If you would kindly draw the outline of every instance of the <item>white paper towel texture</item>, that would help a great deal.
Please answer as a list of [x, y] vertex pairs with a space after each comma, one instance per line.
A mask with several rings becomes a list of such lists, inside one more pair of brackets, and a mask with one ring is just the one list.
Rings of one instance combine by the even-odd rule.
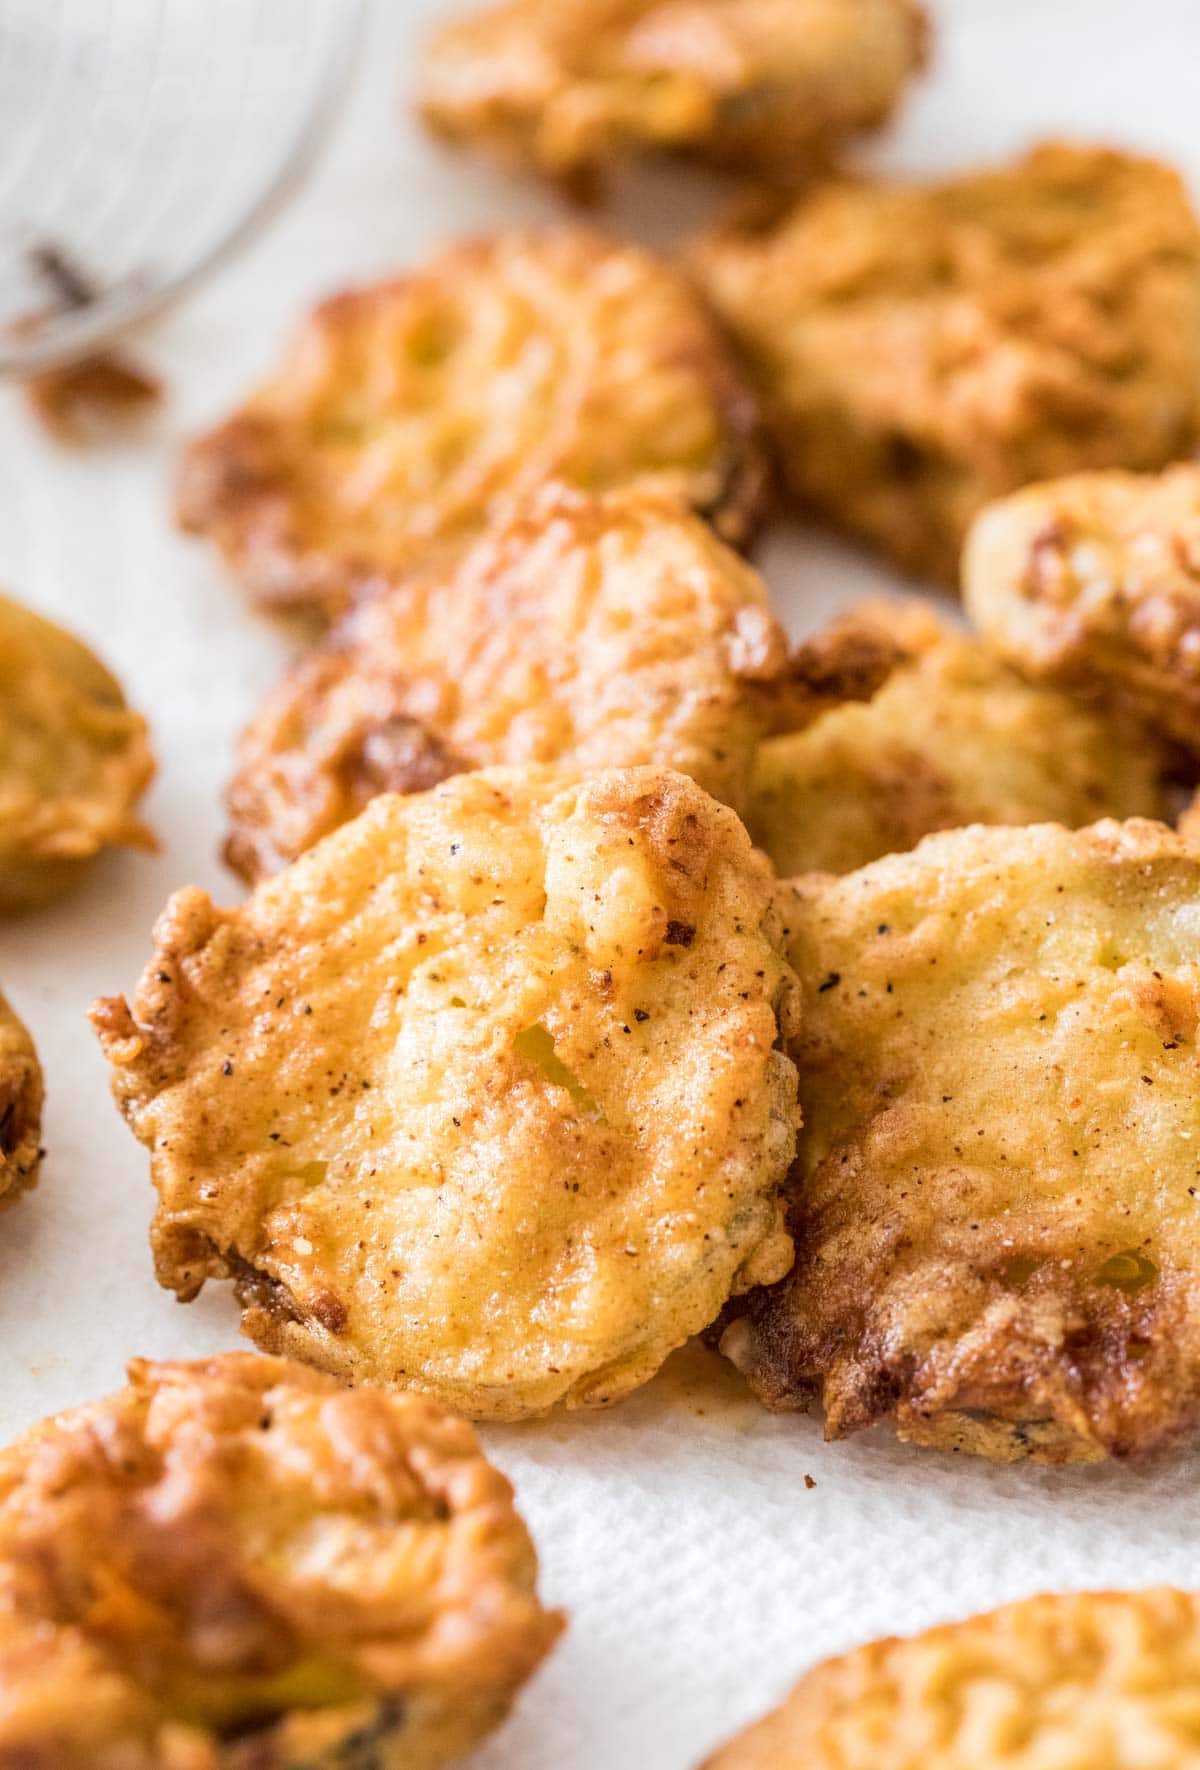
[[[35, 1033], [48, 1078], [47, 1157], [40, 1189], [0, 1222], [0, 1438], [49, 1412], [117, 1387], [127, 1355], [188, 1356], [240, 1344], [233, 1302], [218, 1286], [184, 1309], [155, 1286], [145, 1240], [151, 1205], [146, 1155], [119, 1121], [84, 1013], [94, 995], [130, 988], [148, 955], [151, 923], [172, 888], [195, 881], [230, 902], [237, 890], [216, 859], [233, 738], [287, 655], [287, 640], [249, 611], [208, 550], [173, 534], [169, 518], [169, 481], [180, 440], [225, 409], [276, 356], [284, 327], [319, 293], [414, 262], [451, 235], [557, 213], [553, 197], [427, 145], [403, 109], [403, 85], [416, 35], [439, 4], [382, 0], [353, 104], [317, 177], [281, 223], [214, 285], [144, 342], [169, 384], [170, 404], [151, 442], [114, 449], [64, 451], [38, 432], [12, 390], [0, 391], [0, 583], [97, 643], [151, 719], [161, 772], [147, 809], [164, 842], [160, 855], [108, 857], [82, 892], [38, 917], [0, 926], [0, 981]], [[816, 1419], [768, 1417], [713, 1358], [685, 1352], [643, 1393], [609, 1413], [486, 1431], [487, 1444], [512, 1477], [542, 1553], [546, 1598], [571, 1612], [565, 1641], [474, 1770], [681, 1770], [777, 1697], [812, 1659], [882, 1632], [905, 1631], [1041, 1589], [1200, 1581], [1200, 1491], [1189, 1455], [1150, 1470], [998, 1468], [900, 1447], [884, 1433], [826, 1447]], [[946, 171], [1018, 148], [1041, 133], [1074, 132], [1167, 153], [1200, 185], [1200, 10], [1186, 0], [940, 0], [935, 64], [892, 136], [869, 154], [880, 164]], [[834, 541], [781, 528], [759, 554], [780, 608], [796, 632], [814, 626], [857, 593], [899, 586], [880, 566]], [[675, 238], [704, 216], [712, 196], [698, 179], [657, 172], [623, 191], [618, 222], [647, 240]]]

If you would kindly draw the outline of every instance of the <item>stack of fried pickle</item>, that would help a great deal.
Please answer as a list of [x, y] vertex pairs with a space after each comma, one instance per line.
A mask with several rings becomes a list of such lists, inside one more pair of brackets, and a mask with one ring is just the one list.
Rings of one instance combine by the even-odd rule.
[[[618, 1401], [703, 1334], [773, 1410], [822, 1405], [831, 1437], [886, 1421], [911, 1442], [1049, 1464], [1144, 1456], [1187, 1438], [1200, 1414], [1200, 819], [1186, 804], [1200, 772], [1200, 388], [1200, 227], [1171, 169], [1117, 150], [1054, 141], [1005, 166], [931, 185], [856, 178], [837, 163], [849, 138], [884, 121], [930, 47], [915, 0], [507, 0], [436, 35], [420, 73], [426, 121], [592, 201], [638, 156], [687, 157], [758, 181], [734, 220], [670, 259], [575, 222], [456, 244], [419, 271], [328, 299], [304, 325], [276, 374], [186, 454], [178, 506], [264, 609], [304, 616], [309, 641], [241, 738], [225, 856], [251, 894], [227, 911], [193, 888], [170, 898], [139, 988], [92, 1010], [121, 1110], [152, 1157], [158, 1281], [188, 1301], [212, 1278], [233, 1282], [245, 1331], [271, 1358], [135, 1368], [121, 1397], [42, 1428], [0, 1460], [0, 1770], [260, 1770], [441, 1764], [494, 1724], [560, 1627], [535, 1599], [533, 1552], [502, 1481], [447, 1410], [486, 1422]], [[810, 1673], [784, 1707], [712, 1759], [713, 1770], [964, 1770], [1012, 1764], [1174, 1770], [1200, 1765], [1200, 1622], [1188, 1595], [1038, 1599], [908, 1643], [882, 1642]], [[150, 770], [143, 729], [93, 659], [7, 604], [38, 736], [9, 770], [56, 786], [0, 822], [0, 899], [27, 903], [106, 842], [144, 839], [131, 807]], [[782, 507], [832, 523], [966, 605], [877, 599], [795, 643], [745, 550]], [[0, 1051], [0, 1199], [34, 1177], [41, 1077], [15, 1019]], [[96, 1698], [66, 1720], [47, 1693], [66, 1670]], [[98, 1517], [111, 1535], [100, 1578], [87, 1539]]]

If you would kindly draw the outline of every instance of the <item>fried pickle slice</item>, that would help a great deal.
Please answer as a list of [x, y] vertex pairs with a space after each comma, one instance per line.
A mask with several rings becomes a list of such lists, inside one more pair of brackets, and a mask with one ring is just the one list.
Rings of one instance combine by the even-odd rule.
[[1194, 756], [1200, 755], [1200, 466], [1178, 464], [1159, 476], [1114, 472], [1080, 475], [1029, 488], [988, 508], [974, 523], [964, 557], [964, 594], [971, 612], [990, 642], [1027, 675], [1116, 702]]
[[709, 1758], [702, 1770], [1003, 1770], [1016, 1765], [1036, 1770], [1198, 1770], [1200, 1760], [1200, 1602], [1193, 1594], [1162, 1587], [1145, 1591], [1036, 1596], [908, 1638], [886, 1638], [817, 1665], [805, 1675], [781, 1705]]
[[0, 1210], [13, 1203], [22, 1193], [35, 1185], [42, 1153], [40, 1142], [44, 1088], [42, 1071], [31, 1036], [4, 996], [0, 993]]
[[777, 1046], [792, 1022], [794, 978], [781, 955], [772, 877], [735, 816], [680, 774], [648, 768], [597, 773], [572, 786], [545, 769], [477, 771], [410, 798], [386, 795], [234, 910], [221, 912], [197, 889], [177, 893], [158, 922], [156, 951], [130, 1008], [120, 997], [93, 1010], [122, 1110], [151, 1153], [160, 1206], [152, 1234], [159, 1280], [187, 1300], [211, 1277], [235, 1279], [250, 1338], [338, 1373], [417, 1388], [479, 1418], [516, 1418], [554, 1405], [605, 1405], [648, 1379], [671, 1350], [713, 1320], [733, 1290], [779, 1277], [792, 1259], [780, 1195], [797, 1127], [795, 1068]]
[[749, 537], [763, 504], [766, 476], [754, 404], [703, 304], [675, 268], [644, 250], [578, 227], [509, 232], [457, 245], [408, 277], [339, 295], [315, 309], [276, 373], [232, 417], [191, 445], [179, 483], [178, 510], [183, 527], [212, 539], [253, 598], [263, 605], [338, 611], [367, 580], [395, 578], [476, 538], [502, 504], [555, 478], [593, 492], [629, 486], [672, 493], [710, 519], [725, 538], [739, 545]]
[[131, 1362], [128, 1387], [107, 1399], [45, 1421], [0, 1455], [0, 1767], [18, 1770], [429, 1770], [457, 1758], [503, 1718], [520, 1686], [552, 1647], [563, 1623], [537, 1601], [535, 1553], [505, 1478], [485, 1460], [473, 1430], [424, 1397], [340, 1388], [334, 1379], [282, 1359], [236, 1353], [190, 1363]]
[[1107, 816], [1166, 817], [1169, 800], [1164, 785], [1170, 759], [1139, 731], [1052, 688], [1027, 683], [976, 639], [939, 621], [923, 605], [876, 602], [861, 605], [842, 620], [843, 633], [856, 623], [902, 657], [872, 700], [833, 708], [806, 730], [776, 737], [758, 749], [746, 819], [751, 834], [783, 877], [809, 872], [847, 873], [888, 853], [909, 850], [927, 833], [973, 823], [1024, 824], [1053, 820], [1074, 828]]
[[788, 486], [800, 504], [869, 542], [906, 570], [955, 586], [966, 528], [985, 503], [1032, 481], [1093, 468], [1157, 469], [1192, 449], [1198, 434], [1200, 367], [1200, 230], [1179, 176], [1160, 162], [1099, 148], [1051, 142], [1009, 166], [927, 185], [840, 180], [816, 186], [789, 210], [756, 227], [736, 227], [699, 244], [692, 259], [703, 286], [739, 343], [758, 386]]
[[926, 55], [928, 21], [915, 0], [501, 0], [442, 26], [430, 41], [419, 72], [417, 102], [431, 130], [454, 143], [481, 146], [509, 163], [552, 178], [582, 197], [592, 196], [614, 164], [629, 156], [670, 153], [746, 169], [789, 184], [828, 158], [846, 138], [885, 123]]
[[782, 1284], [756, 1293], [720, 1343], [769, 1406], [787, 1410], [821, 1397], [831, 1438], [891, 1419], [903, 1438], [997, 1458], [1065, 1462], [1149, 1453], [1192, 1430], [1200, 1410], [1200, 856], [1163, 825], [1139, 818], [1071, 833], [1053, 824], [1024, 829], [975, 827], [928, 837], [911, 854], [888, 857], [844, 878], [814, 877], [789, 886], [790, 956], [803, 984], [803, 1031], [794, 1045], [806, 1131], [793, 1179], [791, 1218], [797, 1263]]
[[755, 750], [767, 731], [805, 723], [847, 697], [870, 696], [902, 655], [891, 631], [836, 625], [791, 655], [760, 578], [697, 518], [660, 493], [625, 491], [598, 496], [550, 486], [501, 519], [452, 572], [419, 575], [359, 604], [291, 669], [244, 734], [228, 799], [232, 825], [225, 858], [251, 883], [279, 869], [358, 812], [380, 791], [418, 792], [465, 768], [542, 762], [573, 771], [653, 763], [687, 773], [721, 801], [743, 809]]
[[38, 906], [78, 883], [87, 863], [105, 847], [117, 845], [154, 847], [154, 839], [134, 811], [155, 770], [143, 718], [129, 709], [119, 684], [92, 652], [71, 634], [9, 598], [0, 596], [0, 914]]

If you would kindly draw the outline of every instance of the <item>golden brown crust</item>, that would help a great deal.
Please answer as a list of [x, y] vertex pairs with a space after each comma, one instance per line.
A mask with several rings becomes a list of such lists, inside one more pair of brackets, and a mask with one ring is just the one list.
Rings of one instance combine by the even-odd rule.
[[501, 0], [442, 26], [431, 39], [418, 76], [418, 99], [426, 123], [452, 143], [482, 146], [502, 159], [554, 179], [576, 194], [590, 198], [613, 165], [630, 154], [678, 153], [792, 183], [831, 155], [848, 136], [883, 124], [926, 57], [927, 19], [915, 0]]
[[225, 854], [234, 868], [251, 881], [275, 871], [360, 810], [380, 791], [418, 792], [465, 768], [542, 762], [570, 771], [643, 764], [676, 767], [726, 803], [741, 805], [756, 745], [783, 700], [794, 715], [797, 699], [862, 690], [829, 667], [818, 685], [812, 665], [793, 668], [761, 580], [699, 520], [663, 495], [625, 491], [599, 497], [550, 486], [500, 520], [452, 572], [415, 577], [358, 606], [294, 666], [243, 736], [229, 801], [233, 832]]
[[896, 661], [869, 704], [835, 706], [808, 729], [767, 741], [758, 749], [746, 820], [750, 832], [784, 878], [810, 871], [847, 873], [886, 854], [911, 849], [926, 833], [973, 823], [1016, 824], [1055, 821], [1077, 828], [1102, 816], [1166, 816], [1168, 759], [1140, 730], [1051, 688], [1027, 683], [975, 638], [941, 623], [922, 605], [875, 602], [857, 606], [840, 623], [843, 639], [857, 627], [864, 651], [892, 648]]
[[775, 1046], [791, 1022], [795, 980], [781, 957], [771, 879], [735, 816], [679, 774], [649, 768], [597, 773], [572, 786], [547, 769], [477, 771], [413, 798], [385, 796], [233, 911], [218, 911], [201, 891], [178, 892], [159, 921], [156, 952], [131, 1007], [118, 997], [93, 1011], [122, 1109], [151, 1154], [161, 1204], [152, 1233], [160, 1281], [187, 1299], [211, 1276], [237, 1280], [248, 1334], [270, 1350], [288, 1350], [348, 1377], [365, 1376], [422, 1389], [477, 1417], [515, 1417], [555, 1405], [604, 1405], [648, 1378], [672, 1349], [713, 1320], [733, 1289], [778, 1277], [790, 1261], [779, 1188], [795, 1145], [795, 1070]]
[[99, 1403], [45, 1421], [0, 1455], [0, 1770], [430, 1770], [463, 1752], [499, 1721], [555, 1640], [562, 1620], [537, 1602], [535, 1553], [504, 1477], [485, 1460], [473, 1430], [424, 1398], [340, 1388], [334, 1380], [283, 1360], [236, 1353], [193, 1363], [131, 1363], [127, 1388]]
[[804, 988], [803, 1033], [795, 1045], [806, 1133], [791, 1189], [796, 1265], [783, 1284], [754, 1296], [721, 1343], [770, 1406], [789, 1409], [821, 1395], [831, 1437], [890, 1418], [905, 1438], [1008, 1458], [1056, 1462], [1148, 1453], [1191, 1430], [1200, 1412], [1200, 1057], [1200, 966], [1195, 935], [1200, 857], [1162, 825], [1136, 819], [1072, 833], [1053, 825], [950, 831], [839, 880], [818, 876], [790, 886], [791, 956]]
[[118, 682], [80, 640], [16, 602], [0, 596], [0, 898], [0, 914], [40, 905], [77, 881], [86, 863], [107, 845], [154, 846], [153, 838], [134, 810], [154, 771], [144, 720], [128, 708]]
[[782, 1705], [706, 1760], [705, 1770], [1069, 1770], [1198, 1770], [1200, 1759], [1195, 1719], [1200, 1698], [1200, 1601], [1191, 1593], [1163, 1588], [1145, 1591], [1039, 1596], [905, 1639], [883, 1639], [817, 1666], [802, 1678]]
[[417, 566], [454, 557], [504, 505], [554, 478], [595, 492], [627, 486], [673, 494], [709, 518], [725, 539], [740, 545], [750, 537], [765, 500], [766, 476], [755, 407], [710, 316], [678, 271], [645, 251], [579, 227], [510, 232], [458, 245], [406, 278], [339, 295], [316, 308], [274, 376], [231, 418], [191, 445], [180, 478], [178, 508], [183, 527], [212, 538], [255, 600], [270, 607], [313, 607], [336, 613], [373, 579], [395, 580]]
[[40, 1139], [44, 1086], [41, 1068], [31, 1035], [0, 993], [0, 1210], [12, 1204], [23, 1192], [35, 1186], [41, 1155]]
[[1012, 166], [929, 186], [840, 181], [821, 186], [761, 231], [734, 230], [702, 243], [693, 258], [701, 282], [739, 342], [761, 393], [789, 487], [800, 502], [877, 546], [905, 568], [954, 585], [965, 531], [983, 504], [1033, 480], [1098, 468], [1155, 469], [1188, 452], [1196, 442], [1200, 372], [1200, 232], [1179, 177], [1164, 165], [1118, 152], [1061, 144], [1046, 144]]
[[1200, 466], [1179, 465], [1158, 476], [1115, 472], [1081, 475], [1027, 489], [988, 508], [973, 526], [964, 558], [964, 592], [974, 617], [987, 637], [1015, 666], [1034, 677], [1115, 702], [1194, 755], [1200, 755]]

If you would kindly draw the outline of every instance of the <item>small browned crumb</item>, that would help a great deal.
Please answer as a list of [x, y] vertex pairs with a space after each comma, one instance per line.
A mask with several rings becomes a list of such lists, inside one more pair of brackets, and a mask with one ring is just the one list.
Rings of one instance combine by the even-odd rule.
[[908, 625], [880, 615], [878, 604], [865, 604], [849, 610], [794, 646], [784, 678], [770, 689], [769, 730], [771, 734], [795, 734], [828, 717], [832, 710], [851, 704], [871, 702], [897, 672], [909, 666], [912, 652], [912, 629]]
[[736, 228], [703, 241], [692, 256], [699, 279], [740, 346], [760, 393], [787, 483], [800, 504], [872, 543], [906, 569], [954, 585], [966, 528], [985, 503], [1035, 480], [1099, 468], [1157, 469], [1193, 449], [1200, 418], [1200, 230], [1179, 176], [1164, 164], [1112, 150], [1052, 142], [1010, 166], [931, 185], [839, 180], [814, 187], [793, 207], [757, 228]]
[[784, 1703], [706, 1760], [704, 1770], [1017, 1770], [1196, 1770], [1200, 1763], [1200, 1600], [1190, 1593], [1165, 1589], [1036, 1597], [905, 1639], [887, 1638], [820, 1664], [802, 1678]]
[[964, 591], [969, 609], [990, 643], [1027, 675], [1122, 707], [1194, 757], [1200, 756], [1200, 466], [1178, 464], [1159, 476], [1114, 472], [1080, 475], [1026, 489], [986, 509], [973, 526], [964, 558]]
[[[55, 437], [64, 442], [81, 442], [104, 437], [116, 429], [141, 421], [162, 402], [162, 382], [124, 354], [106, 350], [70, 364], [34, 373], [23, 381], [23, 391], [35, 415]], [[59, 245], [44, 242], [29, 254], [31, 268], [41, 279], [53, 300], [44, 308], [23, 316], [10, 327], [14, 337], [35, 338], [56, 313], [87, 308], [99, 297], [92, 280]]]
[[108, 846], [154, 847], [153, 835], [136, 815], [136, 806], [155, 772], [144, 719], [128, 708], [118, 681], [77, 638], [15, 601], [0, 596], [0, 914], [37, 907], [77, 883], [91, 859]]
[[803, 1478], [806, 1490], [814, 1490], [817, 1484], [814, 1478], [806, 1472]]
[[252, 883], [290, 862], [384, 791], [416, 792], [466, 768], [535, 762], [570, 771], [649, 764], [675, 768], [741, 810], [756, 748], [769, 730], [797, 728], [850, 697], [869, 697], [899, 660], [900, 652], [887, 633], [839, 623], [790, 655], [760, 578], [700, 520], [663, 494], [628, 490], [595, 496], [552, 485], [506, 513], [452, 571], [417, 575], [360, 604], [292, 668], [243, 736], [228, 802], [233, 826], [225, 857]]
[[535, 1553], [504, 1477], [485, 1460], [473, 1430], [425, 1398], [340, 1388], [333, 1379], [280, 1359], [235, 1353], [191, 1363], [131, 1363], [128, 1387], [107, 1399], [45, 1421], [0, 1455], [0, 1766], [14, 1770], [434, 1770], [464, 1752], [499, 1723], [562, 1629], [562, 1619], [537, 1601]]
[[0, 1209], [5, 1208], [36, 1183], [42, 1151], [40, 1144], [44, 1087], [40, 1063], [30, 1034], [0, 993]]
[[75, 443], [106, 437], [115, 429], [142, 422], [162, 402], [162, 381], [124, 357], [113, 354], [91, 356], [77, 363], [36, 373], [24, 379], [24, 393], [37, 418], [60, 441]]
[[792, 1259], [780, 1195], [797, 1132], [795, 1068], [778, 1047], [792, 1020], [795, 981], [783, 958], [773, 879], [736, 817], [681, 774], [655, 768], [596, 771], [573, 783], [544, 768], [465, 772], [422, 796], [385, 795], [233, 910], [219, 911], [200, 890], [177, 892], [158, 923], [156, 952], [133, 999], [99, 1002], [93, 1013], [122, 1111], [150, 1154], [160, 1203], [152, 1234], [160, 1282], [190, 1300], [210, 1277], [236, 1281], [246, 1332], [267, 1350], [292, 1352], [349, 1379], [368, 1378], [422, 1390], [478, 1418], [513, 1418], [565, 1404], [605, 1406], [649, 1379], [671, 1351], [713, 1321], [733, 1290], [780, 1277]]
[[453, 143], [484, 148], [506, 162], [547, 176], [586, 200], [595, 196], [609, 171], [627, 157], [667, 153], [749, 170], [791, 184], [831, 157], [846, 138], [884, 123], [926, 57], [928, 20], [916, 0], [501, 0], [440, 27], [429, 43], [418, 77], [419, 108], [431, 129]]
[[846, 873], [890, 853], [907, 850], [932, 831], [975, 823], [1024, 824], [1053, 820], [1075, 828], [1105, 816], [1167, 816], [1169, 795], [1165, 783], [1173, 759], [1155, 741], [1120, 717], [1044, 685], [1028, 683], [975, 638], [940, 621], [920, 603], [862, 603], [832, 629], [843, 641], [857, 627], [865, 650], [892, 651], [893, 661], [874, 697], [835, 706], [807, 728], [779, 736], [759, 746], [745, 817], [751, 834], [784, 878], [808, 872]]
[[212, 539], [254, 599], [265, 606], [337, 613], [369, 583], [395, 582], [429, 563], [443, 570], [512, 499], [524, 499], [551, 479], [595, 493], [627, 488], [670, 495], [704, 515], [725, 539], [739, 546], [749, 538], [765, 505], [766, 471], [755, 406], [703, 301], [675, 268], [644, 250], [588, 230], [567, 227], [510, 232], [457, 245], [409, 277], [336, 296], [317, 307], [276, 372], [232, 417], [192, 445], [183, 464], [177, 509], [183, 527]]
[[733, 1305], [720, 1344], [769, 1407], [792, 1410], [820, 1397], [831, 1438], [890, 1420], [907, 1440], [1007, 1459], [1055, 1463], [1145, 1455], [1182, 1439], [1200, 1420], [1200, 960], [1196, 937], [1200, 855], [1161, 824], [1137, 819], [1070, 832], [1057, 825], [953, 830], [842, 878], [817, 875], [782, 888], [791, 959], [803, 986], [802, 1034], [790, 1046], [797, 1063], [805, 1134], [790, 1189], [796, 1264], [782, 1283]]

